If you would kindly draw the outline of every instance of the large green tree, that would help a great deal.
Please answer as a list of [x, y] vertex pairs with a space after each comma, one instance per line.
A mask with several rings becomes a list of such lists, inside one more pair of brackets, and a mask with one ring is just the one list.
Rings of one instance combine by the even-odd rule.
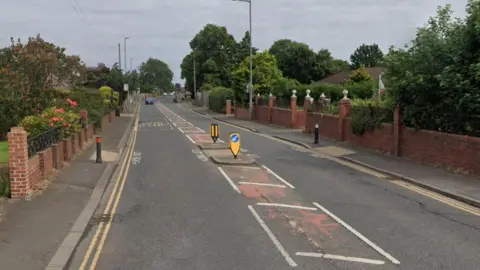
[[201, 88], [203, 84], [230, 86], [231, 82], [231, 73], [236, 63], [237, 53], [237, 44], [232, 35], [229, 34], [226, 28], [212, 24], [207, 24], [190, 42], [190, 47], [193, 51], [185, 56], [181, 65], [181, 78], [186, 80], [186, 88], [193, 91], [194, 64], [195, 64], [197, 89]]
[[[277, 66], [276, 58], [266, 51], [255, 55], [252, 60], [253, 64], [253, 83], [254, 93], [264, 95], [270, 93], [276, 81], [282, 78], [282, 75]], [[232, 87], [235, 92], [237, 100], [248, 100], [246, 91], [248, 84], [250, 75], [249, 62], [250, 58], [248, 56], [232, 73]]]
[[278, 62], [278, 66], [284, 76], [294, 79], [302, 83], [310, 83], [314, 80], [316, 71], [316, 53], [310, 49], [308, 45], [290, 40], [286, 39], [282, 39], [275, 42], [270, 48], [269, 53], [275, 56]]
[[[250, 33], [247, 31], [244, 36], [237, 44], [236, 58], [235, 65], [237, 65], [241, 63], [244, 59], [250, 55]], [[254, 55], [257, 53], [258, 49], [252, 46], [252, 54]]]
[[140, 72], [139, 77], [141, 86], [141, 89], [145, 87], [145, 89], [153, 89], [159, 91], [168, 91], [172, 89], [173, 72], [172, 72], [167, 63], [166, 63], [161, 60], [153, 58], [149, 58], [146, 62], [143, 62], [140, 66]]
[[347, 71], [350, 69], [350, 65], [345, 60], [336, 59], [332, 56], [330, 51], [326, 49], [320, 49], [316, 55], [316, 63], [315, 72], [313, 76], [312, 75], [313, 80], [318, 81], [331, 75], [340, 72]]
[[394, 103], [401, 105], [404, 115], [404, 122], [408, 125], [420, 128], [480, 136], [480, 124], [478, 120], [480, 115], [480, 92], [477, 88], [480, 84], [480, 29], [480, 0], [469, 0], [467, 7], [467, 19], [454, 19], [449, 5], [439, 8], [435, 17], [430, 18], [426, 25], [418, 29], [416, 37], [406, 49], [391, 48], [385, 59], [387, 96]]
[[350, 57], [351, 65], [353, 69], [357, 69], [361, 67], [361, 66], [366, 67], [379, 67], [382, 63], [383, 57], [383, 53], [377, 44], [368, 45], [363, 44], [358, 47]]

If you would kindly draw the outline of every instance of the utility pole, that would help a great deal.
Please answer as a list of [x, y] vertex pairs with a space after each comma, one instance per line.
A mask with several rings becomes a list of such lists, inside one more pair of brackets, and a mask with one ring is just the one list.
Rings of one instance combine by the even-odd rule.
[[194, 51], [193, 58], [193, 70], [194, 74], [193, 78], [194, 82], [194, 98], [196, 101], [196, 57], [195, 55], [196, 51]]
[[253, 61], [252, 36], [252, 0], [233, 0], [231, 1], [242, 2], [247, 2], [249, 5], [249, 25], [250, 45], [250, 75], [248, 88], [249, 90], [249, 115], [251, 120], [253, 120]]
[[132, 66], [133, 58], [130, 58], [130, 72], [132, 72], [133, 68], [132, 70]]
[[120, 71], [121, 69], [121, 65], [122, 67], [121, 60], [121, 46], [119, 42], [118, 45], [118, 52], [119, 62], [118, 60]]
[[124, 60], [125, 74], [127, 71], [127, 55], [126, 40], [130, 38], [129, 37], [125, 37], [124, 40]]

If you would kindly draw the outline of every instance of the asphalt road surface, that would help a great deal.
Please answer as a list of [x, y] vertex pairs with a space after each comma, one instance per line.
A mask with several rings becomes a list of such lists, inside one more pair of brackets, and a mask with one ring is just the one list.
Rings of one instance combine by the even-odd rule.
[[[283, 142], [212, 120], [173, 103], [169, 97], [163, 97], [154, 105], [142, 106], [136, 141], [123, 188], [120, 180], [117, 190], [113, 180], [93, 221], [71, 262], [70, 269], [406, 269], [480, 269], [480, 257], [477, 252], [480, 245], [480, 220], [475, 211], [431, 194], [426, 195], [412, 187], [405, 186], [390, 179], [379, 178], [373, 173], [304, 151]], [[229, 132], [240, 132], [243, 154], [255, 157], [259, 167], [232, 167], [215, 165], [195, 145], [207, 140], [211, 123], [219, 123], [221, 141], [227, 142]], [[110, 192], [115, 195], [111, 201], [115, 210], [105, 213], [110, 200]]]

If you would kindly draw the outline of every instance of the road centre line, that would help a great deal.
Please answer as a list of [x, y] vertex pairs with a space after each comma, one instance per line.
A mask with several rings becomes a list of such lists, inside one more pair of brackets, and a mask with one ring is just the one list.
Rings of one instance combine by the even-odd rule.
[[294, 186], [285, 180], [270, 169], [264, 165], [261, 165], [261, 167], [262, 167], [266, 170], [271, 174], [275, 176], [275, 177], [286, 185], [293, 189], [295, 188]]
[[[178, 130], [182, 133], [183, 133], [185, 132], [181, 129], [177, 127]], [[174, 125], [176, 126], [175, 123]]]
[[286, 186], [284, 185], [271, 184], [265, 183], [249, 182], [238, 182], [238, 184], [247, 185], [251, 185], [266, 186], [273, 187], [286, 188]]
[[[194, 144], [196, 144], [196, 142], [188, 135], [184, 135]], [[182, 133], [183, 133], [183, 132], [182, 131]]]
[[316, 202], [312, 203], [322, 211], [328, 215], [333, 219], [339, 223], [345, 228], [348, 230], [372, 248], [385, 257], [393, 263], [398, 265], [400, 262], [388, 253], [372, 242], [352, 227], [338, 217], [325, 208]]
[[298, 266], [296, 263], [290, 256], [269, 228], [259, 215], [251, 205], [247, 206], [251, 212], [260, 225], [271, 239], [277, 249], [282, 255], [286, 260], [288, 264], [292, 267], [294, 267]]
[[220, 172], [228, 182], [234, 190], [235, 191], [240, 194], [242, 192], [239, 189], [234, 183], [231, 179], [225, 172], [223, 169], [224, 168], [218, 167], [218, 169]]
[[273, 203], [257, 203], [257, 205], [262, 206], [274, 206], [279, 207], [292, 208], [297, 209], [310, 210], [314, 211], [318, 209], [317, 208], [311, 207], [300, 206], [294, 205], [285, 204]]
[[379, 260], [375, 260], [363, 258], [337, 255], [329, 254], [317, 253], [301, 252], [297, 252], [296, 255], [298, 256], [313, 257], [329, 259], [356, 262], [366, 263], [371, 264], [380, 265], [382, 265], [386, 262]]

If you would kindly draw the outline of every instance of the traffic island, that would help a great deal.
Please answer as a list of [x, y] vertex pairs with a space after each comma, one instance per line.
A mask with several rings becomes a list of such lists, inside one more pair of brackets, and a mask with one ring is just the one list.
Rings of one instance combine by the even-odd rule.
[[217, 156], [213, 155], [215, 156], [211, 156], [212, 161], [217, 164], [222, 165], [251, 165], [255, 164], [256, 161], [252, 157], [244, 155], [238, 155], [235, 159], [232, 155], [228, 156]]
[[198, 145], [198, 147], [202, 150], [217, 150], [215, 149], [224, 150], [228, 150], [228, 152], [230, 152], [229, 147], [227, 144], [213, 143], [203, 143]]

